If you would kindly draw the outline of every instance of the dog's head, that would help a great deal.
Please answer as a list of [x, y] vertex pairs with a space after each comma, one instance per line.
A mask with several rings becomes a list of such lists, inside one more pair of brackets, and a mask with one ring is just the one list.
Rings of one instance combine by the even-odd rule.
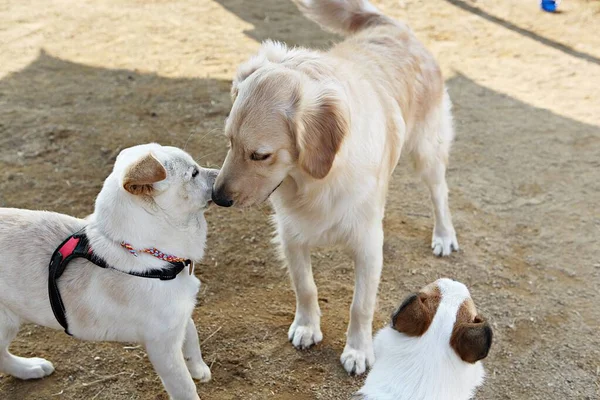
[[[391, 320], [391, 327], [401, 334], [411, 337], [425, 336], [435, 323], [437, 329], [436, 333], [441, 335], [440, 339], [453, 349], [457, 356], [465, 362], [474, 363], [486, 357], [491, 346], [493, 336], [491, 326], [478, 312], [468, 290], [464, 284], [448, 279], [440, 279], [424, 287], [417, 293], [408, 296], [393, 314]], [[445, 330], [444, 327], [452, 328]]]
[[153, 143], [133, 147], [122, 150], [116, 160], [113, 171], [106, 181], [103, 189], [96, 202], [97, 208], [113, 207], [114, 212], [119, 212], [116, 199], [127, 199], [129, 213], [140, 209], [148, 218], [172, 221], [176, 225], [198, 217], [208, 206], [211, 199], [212, 186], [219, 170], [206, 169], [199, 166], [188, 153], [175, 147], [163, 146]]
[[[232, 92], [234, 103], [225, 127], [225, 133], [230, 142], [230, 149], [214, 186], [213, 199], [218, 205], [245, 207], [264, 202], [292, 172], [296, 172], [310, 178], [321, 179], [327, 176], [331, 169], [336, 155], [348, 128], [348, 115], [340, 88], [330, 80], [325, 79], [316, 72], [311, 76], [297, 67], [301, 58], [309, 56], [300, 50], [290, 50], [279, 44], [269, 42], [264, 44], [259, 54], [241, 67], [233, 83]], [[308, 67], [311, 71], [319, 67], [317, 60], [312, 60], [314, 68]]]

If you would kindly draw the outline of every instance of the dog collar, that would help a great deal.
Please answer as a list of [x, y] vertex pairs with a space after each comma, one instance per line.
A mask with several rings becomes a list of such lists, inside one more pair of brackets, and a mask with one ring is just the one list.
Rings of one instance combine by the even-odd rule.
[[[66, 312], [58, 286], [57, 281], [62, 275], [70, 261], [76, 258], [84, 258], [101, 268], [114, 270], [126, 274], [139, 277], [166, 280], [170, 280], [175, 279], [184, 268], [189, 267], [191, 273], [193, 266], [193, 262], [188, 259], [184, 259], [163, 254], [155, 249], [144, 249], [144, 251], [169, 263], [165, 268], [159, 269], [152, 269], [142, 272], [129, 272], [118, 269], [108, 265], [106, 261], [95, 254], [89, 244], [89, 240], [83, 229], [78, 232], [70, 236], [61, 243], [53, 253], [49, 266], [48, 290], [51, 307], [56, 318], [67, 334], [72, 335], [68, 330], [68, 323], [66, 317]], [[154, 250], [157, 254], [149, 253], [150, 250]]]
[[[186, 259], [166, 254], [162, 252], [155, 248], [146, 248], [138, 251], [140, 252], [146, 253], [151, 255], [164, 261], [171, 262], [183, 262], [187, 261]], [[133, 247], [133, 246], [126, 242], [121, 242], [121, 246], [128, 250], [130, 253], [136, 257], [138, 257], [138, 252]]]

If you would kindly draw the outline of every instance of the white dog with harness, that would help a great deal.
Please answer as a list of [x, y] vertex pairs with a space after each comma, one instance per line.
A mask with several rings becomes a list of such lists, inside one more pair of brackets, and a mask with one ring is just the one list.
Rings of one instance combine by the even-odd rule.
[[21, 379], [43, 378], [55, 371], [51, 362], [40, 358], [22, 358], [9, 353], [8, 348], [24, 321], [56, 329], [62, 328], [70, 335], [83, 340], [133, 342], [143, 344], [153, 365], [171, 398], [179, 400], [199, 400], [193, 378], [208, 382], [211, 376], [209, 368], [202, 359], [196, 327], [191, 317], [201, 282], [192, 274], [193, 260], [198, 261], [203, 257], [207, 227], [203, 213], [210, 203], [212, 184], [218, 171], [200, 168], [190, 155], [177, 148], [148, 144], [125, 149], [121, 152], [97, 199], [94, 213], [84, 220], [57, 213], [5, 208], [0, 208], [0, 371]]

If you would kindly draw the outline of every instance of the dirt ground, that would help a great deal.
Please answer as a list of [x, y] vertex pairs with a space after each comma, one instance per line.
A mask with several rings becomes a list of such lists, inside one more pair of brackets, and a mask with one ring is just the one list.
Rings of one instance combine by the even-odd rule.
[[[403, 161], [394, 174], [386, 216], [385, 263], [374, 328], [384, 326], [391, 311], [407, 294], [444, 275], [467, 283], [480, 310], [492, 320], [496, 339], [485, 365], [489, 375], [478, 399], [600, 399], [600, 35], [600, 1], [563, 1], [560, 15], [540, 12], [536, 0], [379, 0], [374, 3], [393, 16], [407, 21], [440, 61], [455, 108], [457, 136], [448, 173], [452, 211], [462, 251], [446, 259], [435, 259], [429, 249], [432, 221], [427, 191]], [[322, 48], [339, 39], [327, 34], [301, 16], [288, 0], [106, 0], [86, 1], [0, 0], [0, 206], [53, 210], [83, 217], [92, 211], [94, 199], [120, 148], [151, 141], [184, 147], [205, 165], [220, 166], [227, 147], [220, 133], [230, 106], [229, 84], [236, 67], [268, 37], [294, 44]], [[287, 342], [286, 333], [294, 312], [294, 294], [270, 244], [269, 207], [248, 211], [211, 208], [207, 215], [210, 228], [207, 256], [196, 272], [203, 283], [194, 317], [199, 327], [205, 358], [212, 367], [213, 381], [197, 386], [202, 399], [347, 399], [363, 380], [347, 376], [337, 360], [343, 348], [353, 284], [351, 260], [339, 250], [325, 249], [313, 254], [323, 316], [324, 342], [310, 351], [298, 352]], [[45, 380], [24, 382], [0, 374], [0, 399], [168, 399], [143, 350], [126, 344], [81, 342], [57, 331], [26, 325], [11, 347], [17, 355], [45, 357], [55, 363], [56, 372]]]

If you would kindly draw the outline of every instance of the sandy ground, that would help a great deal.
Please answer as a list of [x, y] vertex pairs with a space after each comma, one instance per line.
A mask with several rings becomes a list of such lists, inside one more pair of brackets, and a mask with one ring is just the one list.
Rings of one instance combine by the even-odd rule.
[[[496, 339], [485, 365], [490, 377], [476, 396], [480, 399], [600, 399], [600, 257], [600, 35], [600, 5], [598, 1], [565, 1], [560, 15], [541, 13], [535, 1], [447, 0], [382, 0], [374, 2], [391, 15], [407, 20], [440, 61], [454, 102], [457, 133], [449, 174], [453, 215], [462, 251], [446, 259], [434, 259], [429, 249], [432, 221], [426, 189], [402, 162], [395, 174], [386, 213], [385, 264], [376, 316], [376, 329], [386, 323], [389, 313], [408, 293], [444, 275], [468, 283], [477, 304], [493, 323]], [[287, 0], [106, 0], [86, 1], [0, 0], [0, 206], [53, 210], [83, 217], [92, 211], [94, 199], [120, 148], [151, 141], [184, 146], [205, 165], [220, 165], [227, 151], [220, 133], [230, 105], [229, 86], [234, 69], [269, 36], [292, 44], [324, 48], [336, 39], [303, 18]], [[212, 366], [213, 382], [197, 385], [202, 399], [347, 399], [363, 380], [347, 376], [337, 361], [343, 348], [353, 281], [351, 259], [336, 249], [323, 249], [313, 255], [323, 317], [324, 343], [306, 352], [298, 352], [287, 343], [286, 333], [294, 312], [293, 292], [269, 242], [268, 206], [247, 212], [212, 208], [207, 216], [210, 227], [207, 257], [196, 272], [204, 283], [195, 313], [207, 362]], [[17, 355], [45, 357], [54, 362], [57, 372], [42, 381], [24, 382], [0, 374], [0, 399], [167, 399], [166, 395], [143, 350], [121, 344], [80, 342], [54, 330], [25, 325], [11, 348]]]

